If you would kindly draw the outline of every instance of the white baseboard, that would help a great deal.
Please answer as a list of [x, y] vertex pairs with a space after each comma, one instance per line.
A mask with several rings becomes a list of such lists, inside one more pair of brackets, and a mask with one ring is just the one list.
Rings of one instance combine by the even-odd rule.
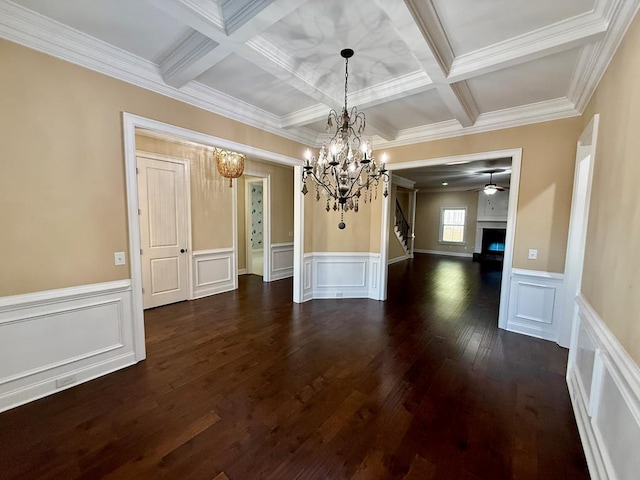
[[379, 253], [341, 252], [317, 252], [305, 254], [303, 265], [303, 301], [326, 298], [369, 298], [377, 300], [381, 300], [381, 294], [378, 282], [378, 277], [380, 265], [380, 257]]
[[192, 299], [197, 299], [216, 294], [233, 290], [237, 288], [237, 276], [235, 272], [235, 254], [233, 248], [222, 248], [222, 249], [194, 251], [192, 255], [193, 289]]
[[414, 253], [420, 253], [436, 255], [449, 256], [455, 257], [472, 258], [474, 254], [470, 253], [462, 253], [446, 251], [434, 250], [430, 250], [420, 249], [414, 248]]
[[391, 259], [388, 260], [388, 265], [391, 265], [408, 259], [412, 258], [409, 254], [405, 254], [405, 255]]
[[274, 281], [288, 278], [293, 276], [293, 253], [294, 247], [292, 242], [290, 243], [280, 243], [271, 245], [271, 260], [270, 264], [271, 268], [271, 275], [270, 280]]
[[246, 275], [247, 273], [247, 269], [245, 268], [241, 269], [238, 270], [238, 275]]
[[131, 280], [124, 280], [0, 298], [0, 412], [51, 394], [136, 363], [133, 340], [134, 331], [131, 298]]
[[567, 372], [567, 382], [591, 477], [595, 479], [636, 479], [640, 469], [640, 424], [640, 368], [632, 359], [581, 293], [577, 298], [572, 339]]
[[517, 269], [512, 269], [510, 283], [506, 330], [552, 341], [557, 341], [558, 337], [560, 317], [562, 310], [564, 275], [555, 273]]

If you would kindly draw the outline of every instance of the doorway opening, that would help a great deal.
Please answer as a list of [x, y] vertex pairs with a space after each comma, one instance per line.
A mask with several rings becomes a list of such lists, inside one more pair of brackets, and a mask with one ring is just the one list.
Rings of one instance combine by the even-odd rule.
[[270, 282], [272, 269], [270, 252], [271, 248], [271, 175], [266, 173], [253, 170], [247, 170], [238, 180], [237, 202], [238, 206], [238, 242], [239, 246], [238, 267], [238, 274], [247, 274], [260, 276], [266, 282]]
[[[196, 162], [190, 162], [191, 170], [185, 173], [185, 177], [201, 183], [191, 182], [191, 196], [187, 195], [187, 202], [196, 195], [195, 189], [199, 184], [202, 197], [197, 200], [202, 208], [197, 212], [195, 202], [191, 201], [191, 225], [187, 229], [187, 246], [182, 253], [182, 242], [174, 241], [172, 245], [181, 247], [177, 251], [187, 259], [187, 299], [194, 299], [236, 289], [238, 285], [238, 270], [237, 181], [233, 181], [233, 190], [228, 189], [228, 181], [215, 173], [215, 163], [211, 162], [211, 155], [201, 155]], [[214, 147], [236, 151], [279, 167], [289, 173], [280, 174], [293, 189], [293, 167], [300, 165], [300, 160], [277, 153], [131, 114], [124, 112], [123, 119], [124, 150], [132, 301], [131, 306], [133, 320], [135, 360], [139, 361], [146, 358], [143, 289], [143, 274], [141, 233], [137, 154], [145, 149], [138, 144], [137, 134], [143, 131], [150, 137], [172, 140], [179, 152], [160, 151], [150, 152], [167, 162], [170, 156], [174, 164], [185, 158], [184, 150], [191, 148], [212, 151]], [[277, 257], [279, 278], [295, 275], [293, 268], [293, 205], [291, 205], [291, 225], [277, 226], [289, 233], [290, 243], [283, 244]], [[180, 262], [176, 259], [159, 261], [158, 266], [173, 264]], [[212, 214], [226, 215], [223, 221], [210, 218]], [[163, 289], [174, 290], [169, 282], [164, 282]], [[196, 232], [196, 223], [205, 230]], [[272, 255], [263, 255], [267, 263]], [[174, 265], [174, 270], [185, 271]], [[291, 203], [292, 192], [287, 201]], [[182, 277], [181, 286], [186, 282]]]
[[[410, 226], [413, 232], [413, 254], [436, 255], [440, 257], [459, 257], [471, 262], [475, 259], [483, 272], [496, 272], [498, 276], [499, 294], [498, 327], [507, 329], [508, 304], [513, 253], [522, 149], [515, 149], [433, 159], [404, 162], [389, 165], [392, 175], [402, 177], [402, 181], [413, 182], [417, 191], [414, 224]], [[386, 293], [389, 257], [390, 227], [394, 222], [394, 209], [388, 198], [384, 203], [381, 233], [381, 256], [387, 260], [387, 268], [381, 269], [380, 284]], [[489, 194], [484, 190], [487, 184], [503, 187]], [[488, 237], [483, 241], [485, 230]], [[489, 180], [492, 172], [494, 181]], [[483, 253], [483, 242], [486, 248]]]

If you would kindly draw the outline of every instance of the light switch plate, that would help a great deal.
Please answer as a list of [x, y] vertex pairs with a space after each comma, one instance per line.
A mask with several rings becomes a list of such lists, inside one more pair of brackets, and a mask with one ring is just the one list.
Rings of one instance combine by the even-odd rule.
[[115, 252], [114, 255], [114, 262], [116, 266], [121, 265], [125, 265], [126, 263], [125, 256], [125, 252]]
[[532, 260], [536, 260], [538, 256], [538, 250], [536, 249], [529, 249], [528, 255], [528, 259]]

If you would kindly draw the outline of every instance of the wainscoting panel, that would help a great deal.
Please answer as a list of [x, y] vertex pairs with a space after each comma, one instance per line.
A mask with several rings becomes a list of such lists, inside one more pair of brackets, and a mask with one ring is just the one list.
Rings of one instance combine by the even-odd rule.
[[303, 296], [305, 300], [321, 298], [366, 298], [379, 299], [380, 291], [377, 278], [380, 266], [380, 255], [372, 253], [330, 252], [319, 252], [306, 254], [303, 268], [304, 280]]
[[271, 245], [271, 281], [273, 281], [291, 277], [293, 276], [293, 252], [294, 248], [293, 243], [280, 243]]
[[133, 320], [131, 302], [131, 281], [125, 280], [8, 297], [0, 299], [0, 412], [135, 363], [133, 340]]
[[577, 299], [577, 309], [569, 359], [567, 382], [592, 479], [636, 479], [640, 470], [640, 380], [640, 369], [627, 353], [583, 296], [579, 295]]
[[507, 326], [507, 330], [549, 340], [556, 341], [558, 337], [558, 316], [561, 311], [562, 291], [564, 280], [563, 275], [553, 273], [516, 269], [512, 269], [510, 284]]
[[313, 293], [313, 253], [304, 253], [303, 268], [303, 303], [314, 298]]
[[235, 254], [233, 249], [218, 249], [210, 250], [194, 251], [192, 256], [193, 266], [192, 270], [193, 274], [193, 293], [192, 298], [195, 299], [228, 291], [233, 290], [237, 288], [237, 282]]

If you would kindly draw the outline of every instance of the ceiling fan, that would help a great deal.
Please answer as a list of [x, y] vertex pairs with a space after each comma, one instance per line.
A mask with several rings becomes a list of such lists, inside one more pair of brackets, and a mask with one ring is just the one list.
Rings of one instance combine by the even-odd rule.
[[493, 183], [492, 177], [494, 173], [504, 172], [503, 168], [498, 170], [491, 170], [478, 173], [486, 174], [490, 174], [490, 178], [489, 183], [485, 184], [485, 186], [481, 188], [470, 190], [471, 191], [483, 191], [487, 195], [493, 195], [499, 191], [505, 191], [510, 188], [506, 186], [501, 186]]

